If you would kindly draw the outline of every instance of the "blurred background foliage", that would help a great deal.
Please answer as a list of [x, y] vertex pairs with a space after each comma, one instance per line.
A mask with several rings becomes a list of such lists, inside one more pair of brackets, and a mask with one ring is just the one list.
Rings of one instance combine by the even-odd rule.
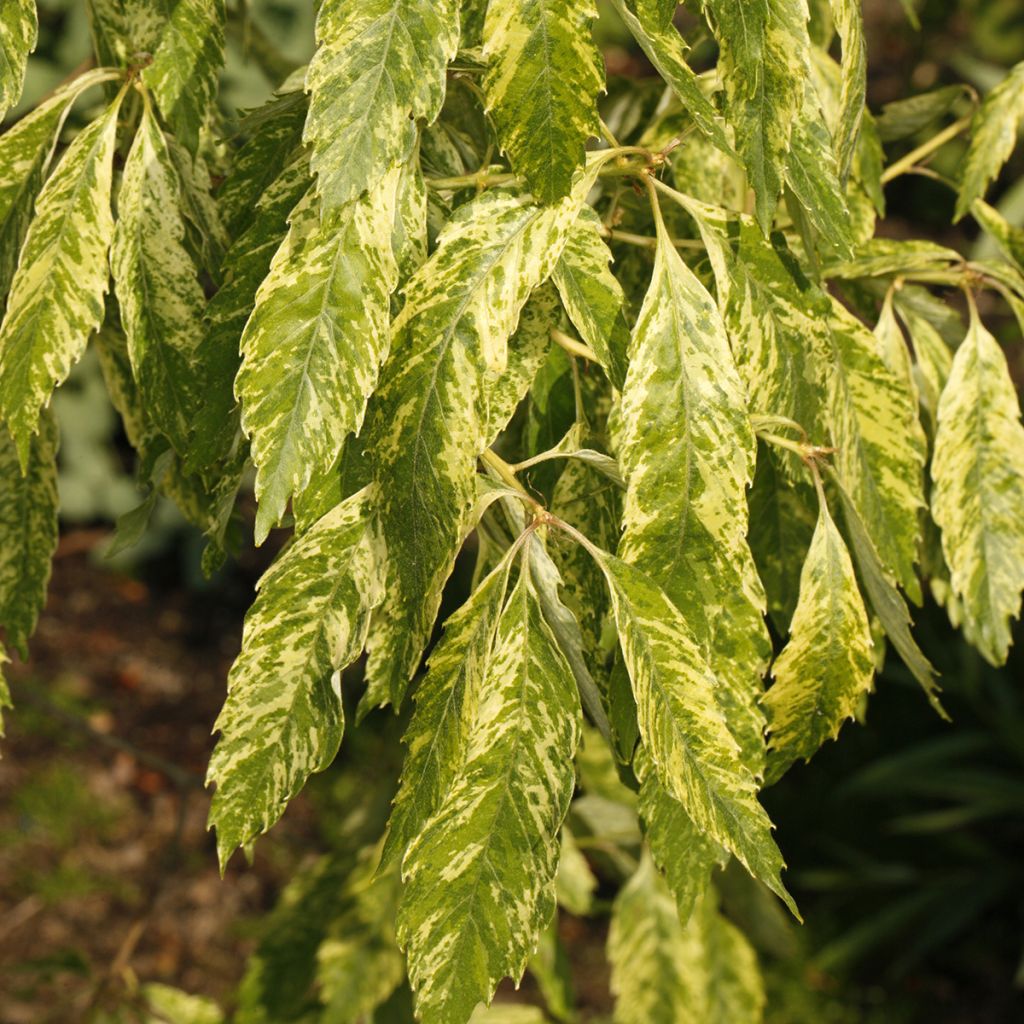
[[[764, 956], [769, 991], [768, 1024], [919, 1024], [998, 1024], [1024, 1020], [1024, 667], [1020, 638], [1004, 670], [991, 669], [951, 631], [941, 610], [930, 604], [917, 614], [920, 645], [940, 670], [952, 728], [930, 713], [904, 668], [891, 656], [867, 711], [867, 728], [848, 728], [808, 766], [796, 768], [764, 796], [790, 867], [789, 882], [809, 924], [798, 930], [755, 894], [724, 891], [726, 909], [740, 919]], [[223, 667], [230, 656], [236, 630], [254, 580], [270, 553], [248, 551], [209, 582], [199, 572], [200, 541], [169, 504], [160, 504], [145, 541], [111, 561], [103, 557], [110, 525], [140, 502], [117, 418], [106, 399], [95, 360], [86, 357], [54, 401], [62, 432], [60, 489], [66, 542], [80, 536], [91, 564], [115, 571], [127, 603], [131, 579], [152, 590], [153, 605], [165, 609], [168, 594], [206, 619], [173, 642], [217, 655], [192, 708], [199, 729], [194, 768], [201, 773], [204, 737], [222, 693]], [[49, 688], [49, 697], [20, 702], [12, 723], [13, 758], [21, 741], [46, 770], [0, 777], [10, 807], [0, 821], [0, 895], [17, 907], [50, 907], [99, 892], [133, 914], [150, 898], [145, 881], [76, 857], [83, 843], [122, 844], [131, 814], [115, 794], [98, 797], [85, 783], [75, 760], [112, 713], [105, 695], [49, 664], [25, 685]], [[965, 82], [983, 94], [1024, 54], [1024, 2], [1011, 0], [864, 0], [870, 59], [869, 102], [876, 114], [889, 102], [946, 84]], [[315, 779], [299, 812], [298, 832], [263, 840], [256, 864], [263, 886], [231, 923], [221, 979], [204, 994], [219, 995], [236, 982], [253, 943], [274, 941], [274, 919], [261, 916], [308, 849], [353, 850], [379, 833], [394, 772], [396, 722], [386, 715], [349, 734], [336, 768]], [[227, 146], [240, 112], [259, 105], [313, 51], [311, 0], [235, 0], [222, 95], [223, 135]], [[89, 30], [84, 0], [40, 0], [40, 41], [16, 118], [89, 60]], [[969, 253], [985, 250], [968, 221], [952, 229], [953, 194], [936, 181], [908, 175], [891, 184], [882, 234], [935, 238]], [[101, 956], [89, 954], [88, 938], [10, 972], [0, 988], [16, 983], [20, 998], [47, 987], [54, 978], [91, 977]], [[601, 972], [598, 926], [574, 934], [573, 975], [582, 1003], [607, 1000], [588, 972]], [[1010, 224], [1024, 225], [1024, 147], [1020, 147], [991, 194]], [[610, 20], [602, 37], [611, 74], [644, 75], [645, 64]], [[173, 991], [141, 986], [130, 995], [136, 1008], [157, 1006], [160, 1020], [177, 1020]], [[213, 862], [199, 830], [198, 846], [174, 845], [177, 869], [186, 873]], [[963, 149], [954, 143], [941, 150], [931, 167], [954, 178]], [[1020, 338], [1008, 320], [1004, 336], [1021, 382]], [[159, 754], [180, 761], [181, 730], [171, 729]], [[893, 159], [935, 130], [933, 126], [888, 148]], [[79, 659], [72, 636], [60, 638], [69, 665]], [[90, 575], [66, 584], [73, 597]], [[180, 972], [168, 967], [163, 980], [182, 982]], [[178, 830], [188, 825], [181, 796]], [[84, 729], [62, 727], [64, 720], [84, 722]]]

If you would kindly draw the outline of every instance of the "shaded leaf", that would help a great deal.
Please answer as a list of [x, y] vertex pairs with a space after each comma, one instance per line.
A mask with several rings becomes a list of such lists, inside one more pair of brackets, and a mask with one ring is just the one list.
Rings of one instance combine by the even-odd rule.
[[24, 659], [28, 654], [28, 640], [34, 631], [38, 615], [45, 603], [52, 558], [58, 542], [57, 449], [60, 434], [50, 413], [43, 413], [39, 432], [31, 439], [28, 462], [23, 474], [15, 446], [5, 431], [0, 428], [0, 477], [3, 499], [0, 503], [0, 624], [3, 628], [7, 644], [17, 650]]

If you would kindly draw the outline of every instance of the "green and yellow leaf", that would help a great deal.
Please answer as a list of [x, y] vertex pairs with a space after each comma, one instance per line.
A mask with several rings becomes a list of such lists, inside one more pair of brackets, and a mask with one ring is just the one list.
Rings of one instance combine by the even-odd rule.
[[933, 518], [942, 530], [942, 549], [951, 572], [952, 590], [962, 603], [965, 635], [993, 665], [1005, 662], [1011, 641], [1009, 620], [1019, 615], [1024, 584], [1024, 435], [1018, 398], [1002, 350], [972, 308], [968, 334], [957, 351], [939, 402], [931, 472], [934, 483], [931, 502]]
[[28, 653], [28, 640], [34, 631], [38, 615], [45, 603], [52, 558], [58, 541], [57, 449], [59, 437], [57, 426], [49, 412], [43, 414], [39, 431], [30, 441], [28, 463], [23, 472], [15, 446], [5, 430], [0, 429], [0, 485], [3, 495], [0, 505], [0, 623], [8, 646], [16, 649], [24, 659]]
[[738, 149], [756, 198], [757, 219], [764, 233], [769, 230], [782, 186], [792, 129], [803, 107], [805, 86], [809, 73], [810, 41], [807, 29], [807, 8], [803, 0], [703, 0], [704, 9], [720, 47], [719, 69], [724, 83], [728, 116], [736, 132]]
[[142, 72], [141, 81], [152, 93], [160, 111], [176, 137], [193, 154], [197, 150], [200, 131], [205, 122], [216, 91], [219, 71], [224, 59], [224, 0], [176, 0], [160, 29], [158, 41], [152, 51], [152, 61]]
[[499, 980], [508, 975], [519, 979], [555, 907], [555, 881], [561, 827], [575, 786], [573, 760], [582, 724], [573, 676], [546, 623], [526, 564], [499, 620], [493, 655], [485, 669], [479, 707], [471, 730], [465, 762], [441, 806], [409, 848], [403, 864], [405, 887], [399, 913], [399, 937], [408, 954], [409, 976], [416, 994], [417, 1016], [426, 1023], [467, 1020], [478, 1002], [489, 1001]]
[[746, 868], [795, 909], [779, 877], [784, 863], [771, 835], [771, 821], [757, 800], [757, 782], [727, 724], [717, 697], [723, 682], [714, 676], [682, 615], [653, 581], [631, 565], [595, 549], [594, 553], [607, 577], [624, 660], [631, 678], [641, 737], [663, 787], [681, 803], [697, 829], [736, 855]]
[[235, 384], [235, 393], [242, 407], [242, 428], [251, 441], [252, 457], [256, 466], [257, 544], [280, 520], [292, 495], [303, 491], [315, 474], [326, 473], [335, 462], [347, 435], [360, 429], [368, 400], [389, 347], [390, 296], [397, 283], [397, 269], [390, 244], [398, 173], [396, 169], [362, 197], [322, 217], [317, 195], [311, 191], [291, 214], [289, 233], [272, 260], [269, 272], [261, 285], [241, 340], [242, 363]]
[[488, 5], [482, 49], [488, 67], [483, 82], [487, 109], [494, 121], [500, 145], [509, 155], [513, 169], [524, 177], [529, 189], [541, 202], [552, 203], [569, 194], [575, 176], [585, 163], [585, 141], [600, 132], [596, 101], [604, 86], [603, 62], [590, 34], [597, 12], [593, 0], [506, 0]]
[[866, 612], [846, 546], [829, 513], [823, 493], [819, 492], [820, 507], [817, 525], [801, 573], [799, 600], [790, 625], [789, 641], [771, 669], [774, 681], [763, 699], [768, 716], [771, 755], [770, 772], [776, 778], [797, 759], [808, 760], [826, 740], [835, 738], [844, 721], [854, 716], [862, 699], [872, 689], [874, 674], [873, 645]]
[[974, 200], [981, 198], [1010, 156], [1015, 146], [1020, 125], [1024, 117], [1024, 60], [1014, 66], [1002, 81], [991, 90], [974, 116], [971, 132], [971, 141], [964, 162], [955, 214], [957, 220], [970, 210]]
[[1, 310], [17, 266], [19, 254], [34, 211], [35, 201], [47, 174], [60, 132], [72, 103], [86, 89], [107, 79], [110, 72], [92, 71], [84, 74], [58, 90], [0, 136], [0, 308]]
[[118, 218], [111, 251], [111, 266], [132, 368], [148, 414], [155, 426], [168, 438], [180, 454], [186, 452], [196, 416], [204, 402], [198, 358], [205, 298], [197, 277], [197, 270], [183, 244], [185, 231], [178, 178], [167, 144], [153, 113], [145, 107], [127, 160], [117, 202]]
[[258, 597], [245, 618], [242, 649], [229, 674], [227, 700], [214, 726], [221, 734], [210, 761], [207, 782], [216, 784], [209, 821], [215, 827], [222, 866], [238, 846], [249, 843], [276, 823], [289, 800], [299, 791], [310, 774], [328, 767], [341, 742], [344, 720], [340, 685], [342, 672], [363, 650], [372, 609], [381, 601], [382, 551], [365, 490], [340, 504], [293, 544], [260, 580]]
[[550, 275], [581, 205], [588, 178], [583, 179], [572, 196], [553, 206], [541, 207], [528, 197], [503, 189], [489, 191], [459, 209], [441, 236], [436, 251], [408, 283], [405, 305], [394, 324], [394, 342], [365, 430], [377, 480], [381, 481], [380, 514], [388, 550], [388, 593], [371, 642], [368, 674], [375, 699], [398, 704], [415, 670], [437, 614], [442, 588], [461, 544], [474, 497], [475, 460], [491, 440], [487, 428], [503, 426], [514, 405], [504, 411], [509, 396], [501, 391], [501, 410], [494, 410], [487, 364], [500, 369], [507, 361], [507, 344], [530, 292]]
[[445, 622], [443, 638], [430, 655], [427, 674], [415, 692], [415, 709], [404, 737], [406, 752], [400, 785], [394, 800], [382, 857], [384, 865], [402, 857], [407, 847], [438, 810], [463, 766], [473, 727], [484, 695], [482, 688], [489, 672], [500, 613], [504, 604], [511, 562], [506, 557], [476, 589], [469, 599]]
[[577, 222], [571, 230], [561, 257], [552, 276], [569, 318], [585, 343], [597, 354], [611, 382], [621, 390], [625, 377], [628, 357], [629, 329], [624, 313], [624, 297], [622, 287], [608, 266], [613, 256], [600, 234], [601, 222], [593, 208], [584, 207]]
[[760, 1024], [766, 997], [756, 957], [745, 937], [718, 912], [713, 890], [703, 896], [686, 924], [680, 922], [675, 905], [646, 850], [639, 867], [615, 900], [608, 942], [608, 955], [612, 969], [611, 987], [615, 999], [614, 1024]]
[[0, 413], [14, 438], [22, 466], [27, 466], [31, 437], [38, 428], [40, 409], [48, 403], [53, 387], [63, 382], [86, 346], [89, 336], [102, 322], [109, 274], [107, 257], [115, 226], [110, 206], [113, 158], [119, 99], [75, 138], [38, 197], [35, 217], [27, 233], [0, 330]]
[[756, 443], [722, 318], [709, 294], [679, 256], [660, 221], [653, 277], [633, 332], [628, 373], [622, 395], [619, 458], [628, 482], [619, 555], [657, 581], [684, 618], [719, 684], [717, 691], [722, 710], [752, 773], [760, 775], [764, 759], [763, 717], [757, 701], [772, 648], [764, 622], [765, 597], [746, 538], [748, 517], [746, 491], [755, 471]]
[[20, 97], [24, 80], [28, 56], [35, 48], [37, 42], [38, 24], [35, 0], [0, 0], [0, 121], [2, 121], [7, 111], [17, 103]]
[[318, 48], [307, 74], [305, 87], [311, 96], [304, 137], [312, 151], [311, 162], [325, 210], [333, 210], [376, 185], [383, 176], [409, 154], [416, 140], [416, 120], [435, 121], [444, 99], [447, 63], [454, 57], [458, 43], [458, 6], [455, 0], [368, 0], [356, 4], [346, 0], [324, 0], [316, 24]]

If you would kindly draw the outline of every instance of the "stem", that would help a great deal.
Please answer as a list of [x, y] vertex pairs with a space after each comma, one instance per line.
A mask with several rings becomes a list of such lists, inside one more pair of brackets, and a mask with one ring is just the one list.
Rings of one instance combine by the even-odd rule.
[[959, 119], [894, 163], [882, 174], [880, 180], [882, 184], [886, 184], [910, 169], [920, 160], [930, 155], [970, 126], [973, 119], [973, 114]]
[[427, 186], [439, 190], [456, 190], [468, 187], [484, 188], [489, 186], [506, 184], [515, 180], [516, 176], [511, 173], [487, 173], [475, 172], [470, 174], [457, 176], [430, 178], [425, 179]]
[[616, 149], [620, 148], [620, 144], [608, 126], [603, 119], [600, 119], [600, 129], [602, 137], [606, 140], [611, 148]]
[[[607, 228], [600, 234], [612, 241], [617, 241], [648, 248], [654, 248], [657, 244], [657, 237], [641, 235], [613, 228]], [[702, 242], [695, 239], [682, 239], [670, 238], [671, 243], [677, 248], [685, 249], [702, 250], [704, 247]]]
[[762, 440], [777, 447], [787, 450], [795, 454], [804, 462], [809, 465], [813, 465], [818, 459], [836, 452], [835, 448], [802, 442], [797, 442], [768, 431], [756, 430], [757, 436]]
[[552, 328], [550, 334], [553, 341], [571, 355], [593, 362], [600, 363], [600, 359], [590, 347], [576, 340], [557, 328]]
[[780, 426], [797, 431], [800, 435], [803, 442], [808, 443], [809, 436], [803, 426], [796, 421], [784, 416], [764, 414], [753, 414], [750, 419], [756, 433], [772, 426]]
[[520, 494], [525, 501], [536, 510], [544, 507], [533, 496], [529, 494], [516, 477], [513, 467], [499, 456], [493, 450], [488, 448], [481, 455], [481, 460], [506, 484]]

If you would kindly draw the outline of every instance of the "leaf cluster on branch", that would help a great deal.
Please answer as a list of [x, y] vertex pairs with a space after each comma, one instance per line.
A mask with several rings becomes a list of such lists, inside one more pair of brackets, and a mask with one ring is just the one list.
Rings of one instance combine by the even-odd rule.
[[[1024, 238], [983, 197], [1011, 153], [1024, 109], [1024, 63], [978, 103], [969, 91], [944, 89], [889, 106], [877, 119], [865, 108], [866, 50], [858, 0], [716, 0], [686, 4], [717, 48], [717, 63], [696, 72], [668, 1], [612, 0], [600, 12], [626, 28], [658, 76], [640, 83], [606, 79], [591, 0], [321, 0], [313, 59], [229, 134], [216, 100], [227, 18], [223, 0], [89, 0], [98, 66], [63, 85], [0, 135], [0, 620], [9, 646], [24, 654], [43, 600], [57, 534], [56, 443], [50, 398], [91, 343], [134, 450], [145, 501], [120, 529], [137, 535], [161, 494], [210, 538], [203, 564], [211, 571], [229, 554], [240, 489], [255, 487], [257, 545], [279, 526], [294, 535], [260, 583], [232, 672], [208, 774], [221, 863], [272, 827], [311, 774], [329, 766], [343, 741], [343, 671], [367, 654], [359, 715], [412, 698], [402, 774], [385, 834], [353, 867], [324, 863], [297, 880], [286, 907], [312, 930], [292, 949], [264, 944], [242, 989], [243, 1021], [300, 1019], [259, 1009], [297, 949], [327, 1021], [363, 1019], [410, 980], [417, 1016], [428, 1024], [464, 1024], [504, 978], [546, 974], [556, 902], [579, 914], [595, 908], [593, 866], [620, 883], [608, 941], [618, 1021], [754, 1022], [765, 1001], [751, 944], [722, 912], [713, 879], [731, 858], [795, 910], [760, 790], [859, 716], [890, 644], [941, 713], [936, 675], [912, 636], [910, 611], [929, 591], [990, 663], [1005, 661], [1024, 586], [1024, 428], [1004, 353], [979, 316], [978, 295], [993, 292], [1024, 325]], [[928, 169], [931, 153], [969, 129], [955, 216], [973, 215], [1005, 258], [972, 262], [936, 243], [875, 237], [889, 180]], [[37, 28], [31, 0], [0, 0], [0, 114], [16, 102]], [[476, 558], [471, 592], [429, 646], [459, 552]], [[884, 148], [951, 116], [957, 119], [888, 165]], [[64, 126], [74, 103], [91, 117], [66, 145]]]

